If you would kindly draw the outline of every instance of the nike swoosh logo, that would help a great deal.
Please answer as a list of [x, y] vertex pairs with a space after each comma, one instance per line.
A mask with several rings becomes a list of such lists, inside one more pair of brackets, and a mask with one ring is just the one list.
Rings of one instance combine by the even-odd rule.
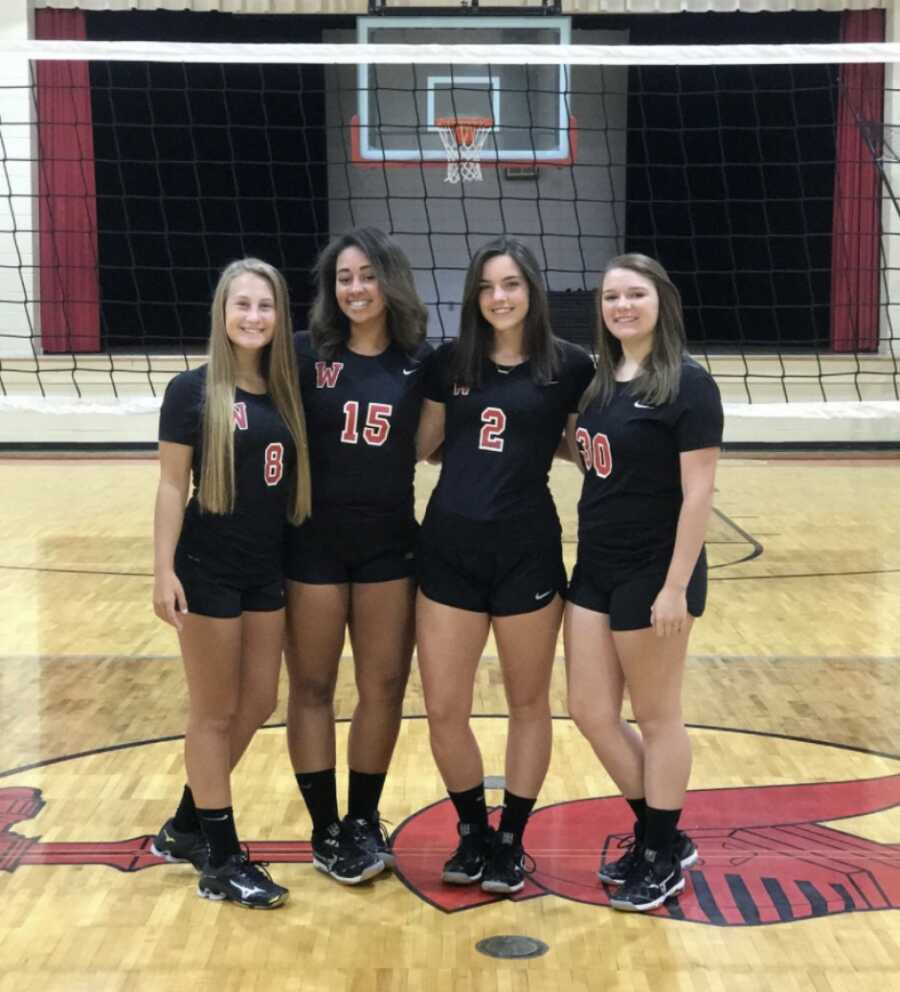
[[403, 369], [403, 374], [407, 376], [415, 373], [419, 371], [419, 368], [414, 368], [412, 369]]
[[635, 408], [644, 409], [655, 409], [655, 406], [651, 405], [646, 405], [636, 401], [635, 400], [634, 405]]
[[554, 590], [551, 589], [546, 592], [535, 594], [534, 599], [536, 600], [540, 600], [552, 594]]

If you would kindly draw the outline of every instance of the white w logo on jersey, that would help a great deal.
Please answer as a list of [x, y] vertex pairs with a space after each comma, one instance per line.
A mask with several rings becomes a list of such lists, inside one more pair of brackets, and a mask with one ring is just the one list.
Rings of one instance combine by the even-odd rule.
[[329, 388], [334, 388], [337, 383], [340, 373], [343, 368], [343, 363], [337, 362], [330, 364], [320, 361], [315, 363], [316, 375], [316, 389]]

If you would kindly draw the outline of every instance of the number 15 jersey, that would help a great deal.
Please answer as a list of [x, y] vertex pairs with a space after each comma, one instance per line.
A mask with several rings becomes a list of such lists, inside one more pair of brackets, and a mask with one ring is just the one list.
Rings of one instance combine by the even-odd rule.
[[415, 440], [422, 400], [423, 359], [433, 350], [426, 342], [410, 357], [393, 342], [383, 353], [373, 356], [359, 355], [343, 345], [334, 359], [326, 362], [317, 355], [307, 333], [295, 335], [309, 446], [314, 516], [346, 512], [380, 516], [413, 515], [413, 486], [415, 463]]

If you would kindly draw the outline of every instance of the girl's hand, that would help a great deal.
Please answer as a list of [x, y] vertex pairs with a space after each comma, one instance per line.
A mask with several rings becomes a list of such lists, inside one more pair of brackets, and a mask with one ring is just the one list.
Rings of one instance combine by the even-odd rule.
[[651, 606], [651, 623], [658, 638], [681, 632], [688, 622], [688, 615], [685, 589], [664, 585]]
[[182, 628], [182, 621], [180, 615], [188, 612], [186, 597], [181, 583], [174, 571], [170, 571], [155, 577], [154, 583], [153, 600], [154, 612], [162, 620], [172, 625], [179, 632]]

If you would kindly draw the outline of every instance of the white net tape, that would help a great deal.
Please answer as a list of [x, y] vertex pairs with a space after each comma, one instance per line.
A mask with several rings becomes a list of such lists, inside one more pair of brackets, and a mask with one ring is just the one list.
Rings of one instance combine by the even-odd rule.
[[[502, 66], [564, 66], [568, 85], [574, 66], [662, 66], [886, 64], [893, 79], [900, 63], [900, 43], [873, 44], [646, 46], [584, 45], [287, 45], [45, 41], [12, 42], [0, 38], [0, 59], [20, 73], [7, 87], [2, 125], [3, 155], [16, 171], [6, 173], [6, 255], [16, 259], [36, 227], [27, 211], [20, 222], [14, 211], [38, 196], [29, 179], [37, 147], [28, 136], [34, 127], [28, 59], [229, 64], [402, 65]], [[185, 355], [92, 355], [86, 358], [40, 353], [39, 297], [31, 284], [21, 284], [39, 265], [29, 254], [24, 261], [6, 267], [18, 282], [7, 294], [0, 343], [0, 444], [15, 446], [25, 440], [78, 444], [85, 441], [152, 443], [156, 435], [160, 397], [166, 381], [185, 366]], [[896, 261], [882, 261], [882, 349], [880, 355], [741, 355], [733, 360], [741, 367], [718, 374], [722, 358], [713, 356], [728, 411], [727, 441], [768, 443], [793, 440], [896, 443], [900, 435], [900, 404], [896, 400]], [[439, 130], [447, 170], [444, 200], [463, 184], [482, 180], [483, 156], [493, 147], [487, 140], [494, 126], [461, 128], [462, 118]], [[869, 143], [869, 154], [890, 176], [900, 162], [897, 113], [888, 108], [883, 122], [859, 121]], [[890, 253], [900, 210], [893, 202], [884, 211], [892, 226], [881, 243]], [[575, 184], [575, 171], [552, 173], [562, 183]], [[595, 275], [598, 262], [583, 263], [586, 279]], [[898, 100], [895, 82], [885, 89], [885, 100]], [[496, 183], [476, 191], [489, 201]], [[753, 404], [729, 402], [752, 393]], [[204, 360], [198, 353], [187, 359], [192, 366]]]

